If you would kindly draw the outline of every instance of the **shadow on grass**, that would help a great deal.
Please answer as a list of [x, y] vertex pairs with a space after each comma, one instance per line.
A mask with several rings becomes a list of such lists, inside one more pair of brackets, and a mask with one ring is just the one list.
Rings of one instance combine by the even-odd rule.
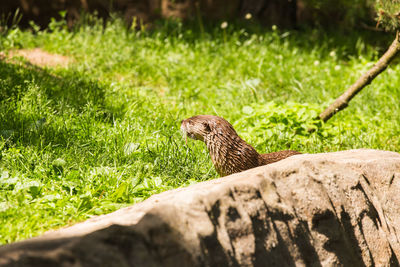
[[[106, 112], [105, 103], [105, 88], [96, 81], [91, 80], [80, 73], [74, 71], [68, 70], [63, 71], [56, 75], [49, 72], [49, 70], [27, 63], [23, 64], [0, 61], [0, 136], [9, 141], [14, 142], [18, 141], [27, 144], [37, 143], [40, 134], [41, 144], [52, 143], [65, 144], [67, 136], [71, 135], [72, 129], [66, 129], [69, 127], [64, 127], [69, 119], [85, 116], [89, 109], [97, 115], [99, 119], [104, 120]], [[55, 125], [48, 123], [49, 118], [56, 122]]]

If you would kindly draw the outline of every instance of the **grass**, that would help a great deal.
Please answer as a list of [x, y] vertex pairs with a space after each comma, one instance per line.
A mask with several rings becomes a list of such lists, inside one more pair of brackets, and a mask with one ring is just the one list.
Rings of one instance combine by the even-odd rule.
[[[65, 22], [54, 20], [45, 31], [33, 25], [29, 31], [13, 27], [0, 35], [0, 49], [6, 53], [14, 49], [39, 47], [49, 52], [65, 55], [75, 60], [68, 68], [40, 68], [28, 64], [0, 61], [0, 243], [7, 243], [35, 236], [47, 230], [61, 227], [141, 201], [156, 193], [217, 177], [204, 145], [190, 140], [186, 145], [179, 132], [180, 120], [198, 114], [216, 114], [224, 117], [233, 123], [240, 134], [261, 152], [275, 151], [289, 148], [308, 153], [315, 153], [364, 147], [400, 151], [400, 90], [399, 65], [392, 66], [351, 102], [350, 106], [324, 125], [312, 119], [374, 62], [390, 40], [372, 44], [370, 36], [360, 33], [343, 36], [337, 32], [328, 34], [314, 30], [294, 31], [266, 30], [229, 25], [225, 30], [215, 25], [199, 32], [196, 26], [185, 26], [175, 21], [160, 22], [153, 30], [145, 31], [125, 27], [118, 18], [105, 22], [88, 15], [82, 22], [72, 29], [67, 29]], [[306, 129], [312, 126], [318, 130], [310, 135]], [[373, 39], [382, 40], [382, 36]]]

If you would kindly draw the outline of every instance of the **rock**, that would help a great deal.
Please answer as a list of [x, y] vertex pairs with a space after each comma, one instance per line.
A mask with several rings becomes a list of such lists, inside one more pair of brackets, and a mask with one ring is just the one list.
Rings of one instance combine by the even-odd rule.
[[156, 195], [141, 203], [106, 215], [100, 216], [64, 229], [47, 233], [41, 237], [0, 247], [0, 266], [7, 266], [398, 266], [400, 254], [400, 153], [372, 150], [351, 150], [333, 153], [297, 155], [273, 164], [256, 168], [248, 171]]

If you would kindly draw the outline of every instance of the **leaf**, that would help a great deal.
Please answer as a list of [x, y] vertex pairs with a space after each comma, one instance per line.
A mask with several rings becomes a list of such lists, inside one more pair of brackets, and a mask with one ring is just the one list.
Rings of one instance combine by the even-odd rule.
[[124, 145], [124, 152], [126, 156], [127, 154], [127, 156], [138, 150], [138, 149], [140, 145], [141, 144], [135, 143], [128, 143]]
[[253, 88], [257, 87], [261, 82], [262, 81], [258, 78], [253, 78], [255, 79], [250, 79], [245, 81], [245, 84], [250, 87]]
[[242, 112], [248, 115], [252, 114], [254, 110], [251, 106], [245, 106], [242, 108]]
[[21, 182], [20, 181], [16, 183], [16, 185], [14, 189], [14, 193], [15, 192], [21, 191], [25, 189], [29, 189], [29, 190], [34, 187], [39, 188], [41, 185], [41, 183], [37, 181], [33, 180], [29, 181], [25, 181]]
[[62, 196], [60, 194], [56, 193], [54, 194], [48, 194], [40, 198], [40, 201], [43, 202], [54, 202], [60, 199], [62, 199]]
[[5, 180], [0, 180], [0, 183], [6, 186], [9, 186], [14, 185], [18, 183], [19, 179], [18, 177], [11, 177], [13, 178], [3, 179]]
[[127, 192], [128, 185], [125, 183], [121, 183], [117, 189], [115, 191], [112, 196], [112, 198], [116, 201], [120, 201], [118, 200], [124, 199], [125, 196]]
[[162, 185], [163, 181], [161, 177], [157, 177], [153, 178], [153, 186], [158, 187], [160, 187]]

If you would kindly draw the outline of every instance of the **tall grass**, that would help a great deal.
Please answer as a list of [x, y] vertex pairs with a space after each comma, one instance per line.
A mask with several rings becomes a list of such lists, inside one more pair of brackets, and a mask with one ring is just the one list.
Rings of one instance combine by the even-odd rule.
[[[40, 68], [21, 62], [0, 61], [0, 243], [6, 243], [31, 237], [50, 229], [60, 227], [140, 201], [156, 193], [217, 177], [204, 146], [201, 142], [190, 141], [186, 144], [179, 134], [180, 120], [196, 114], [214, 114], [222, 116], [233, 123], [240, 134], [261, 152], [275, 151], [289, 148], [308, 153], [314, 153], [364, 147], [400, 151], [400, 116], [400, 92], [399, 65], [392, 66], [358, 96], [349, 107], [324, 125], [312, 119], [376, 60], [383, 47], [379, 44], [369, 42], [367, 37], [360, 33], [349, 36], [312, 30], [294, 31], [267, 30], [230, 25], [225, 29], [207, 26], [199, 32], [196, 25], [187, 27], [178, 21], [163, 21], [146, 31], [127, 27], [118, 18], [106, 22], [87, 15], [83, 21], [72, 29], [68, 29], [64, 21], [52, 21], [47, 30], [41, 30], [32, 23], [32, 29], [25, 30], [15, 27], [0, 35], [0, 48], [6, 54], [15, 49], [39, 47], [49, 52], [62, 54], [73, 58], [73, 64], [66, 68]], [[310, 126], [318, 130], [311, 134], [304, 130]]]

